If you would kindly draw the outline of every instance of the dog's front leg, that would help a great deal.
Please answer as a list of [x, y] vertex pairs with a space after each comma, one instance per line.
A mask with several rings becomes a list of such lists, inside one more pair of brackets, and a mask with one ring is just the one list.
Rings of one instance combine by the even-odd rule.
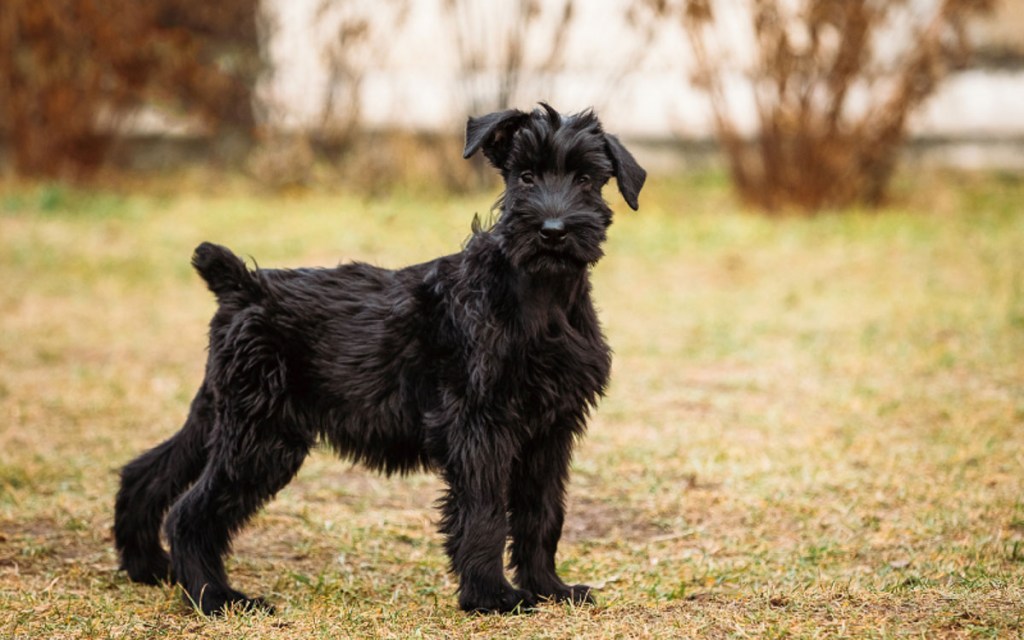
[[556, 573], [555, 557], [563, 526], [565, 509], [565, 490], [568, 477], [574, 435], [571, 429], [555, 430], [546, 436], [529, 442], [511, 467], [511, 488], [509, 506], [512, 542], [511, 551], [511, 565], [515, 571], [517, 584], [540, 597], [556, 601], [570, 601], [576, 604], [594, 603], [590, 587], [582, 584], [569, 586]]
[[480, 427], [467, 430], [470, 437], [452, 444], [443, 475], [448, 485], [447, 492], [442, 501], [441, 531], [446, 536], [445, 545], [453, 571], [459, 579], [459, 605], [464, 611], [509, 613], [528, 610], [536, 605], [536, 599], [531, 592], [515, 588], [504, 576], [503, 556], [508, 535], [507, 508], [509, 456], [492, 439], [493, 431]]

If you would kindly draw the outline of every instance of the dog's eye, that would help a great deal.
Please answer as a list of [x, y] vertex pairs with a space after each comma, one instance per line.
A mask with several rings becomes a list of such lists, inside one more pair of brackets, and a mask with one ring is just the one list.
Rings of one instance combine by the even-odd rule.
[[579, 174], [575, 179], [576, 184], [582, 186], [589, 185], [591, 181], [591, 177], [587, 174]]
[[532, 172], [527, 171], [520, 174], [519, 179], [523, 185], [533, 185], [535, 181], [535, 178]]

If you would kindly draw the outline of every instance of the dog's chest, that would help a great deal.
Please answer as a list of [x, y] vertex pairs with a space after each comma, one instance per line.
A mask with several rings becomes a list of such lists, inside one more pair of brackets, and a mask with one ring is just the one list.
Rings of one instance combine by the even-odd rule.
[[505, 369], [513, 389], [518, 388], [524, 401], [546, 412], [553, 405], [577, 405], [593, 403], [604, 388], [610, 365], [609, 349], [602, 336], [595, 311], [589, 300], [589, 288], [584, 279], [564, 286], [554, 286], [549, 282], [537, 288], [535, 281], [527, 291], [520, 290], [518, 317], [505, 349]]
[[502, 373], [494, 394], [495, 398], [504, 398], [513, 412], [533, 423], [546, 423], [560, 415], [577, 415], [596, 403], [606, 384], [610, 362], [609, 350], [597, 327], [587, 327], [585, 332], [569, 324], [562, 315], [529, 335], [521, 336], [507, 345], [500, 367]]

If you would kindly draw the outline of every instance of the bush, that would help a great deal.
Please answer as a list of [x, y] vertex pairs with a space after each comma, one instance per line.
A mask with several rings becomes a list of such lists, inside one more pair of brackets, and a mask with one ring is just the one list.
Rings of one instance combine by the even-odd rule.
[[16, 170], [21, 174], [79, 178], [94, 171], [101, 164], [124, 119], [136, 107], [149, 102], [174, 112], [197, 116], [216, 133], [251, 135], [254, 121], [251, 93], [261, 67], [257, 22], [258, 0], [224, 0], [214, 3], [195, 0], [4, 0], [0, 14], [0, 133], [7, 138]]
[[964, 25], [973, 15], [992, 10], [992, 0], [933, 0], [930, 4], [905, 0], [752, 0], [748, 3], [753, 56], [745, 66], [745, 79], [755, 100], [757, 130], [752, 138], [740, 132], [734, 104], [730, 104], [723, 86], [730, 71], [727, 52], [716, 39], [717, 18], [711, 0], [640, 0], [639, 5], [649, 16], [678, 18], [695, 61], [694, 83], [710, 97], [716, 134], [724, 151], [735, 186], [744, 200], [769, 212], [793, 206], [807, 210], [854, 205], [877, 206], [883, 202], [905, 137], [908, 116], [930, 96], [951, 70], [964, 62], [969, 50]]

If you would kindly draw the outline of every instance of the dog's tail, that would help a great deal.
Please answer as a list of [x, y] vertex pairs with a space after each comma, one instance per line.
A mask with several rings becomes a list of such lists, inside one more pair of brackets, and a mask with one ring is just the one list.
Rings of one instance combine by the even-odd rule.
[[192, 265], [207, 283], [208, 287], [215, 295], [219, 303], [245, 303], [255, 301], [261, 297], [261, 290], [253, 273], [248, 270], [244, 262], [226, 247], [203, 241], [195, 250], [191, 261]]

